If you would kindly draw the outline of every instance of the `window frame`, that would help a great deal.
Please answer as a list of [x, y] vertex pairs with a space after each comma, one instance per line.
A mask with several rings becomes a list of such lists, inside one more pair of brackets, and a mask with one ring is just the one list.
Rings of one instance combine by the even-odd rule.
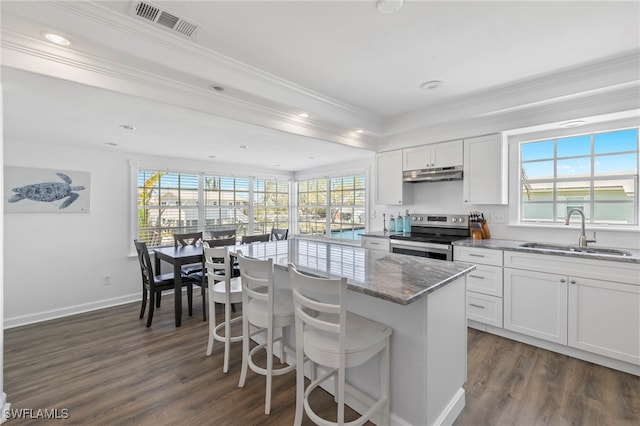
[[[360, 240], [360, 234], [367, 229], [368, 219], [368, 195], [369, 191], [368, 187], [369, 177], [366, 171], [358, 171], [354, 172], [343, 172], [322, 176], [306, 176], [298, 178], [294, 181], [295, 189], [295, 217], [294, 221], [296, 228], [296, 232], [302, 236], [311, 238], [318, 237], [327, 238], [336, 241], [358, 243]], [[311, 208], [324, 208], [326, 212], [325, 217], [325, 232], [322, 234], [300, 234], [300, 205], [299, 201], [300, 191], [300, 183], [306, 181], [320, 181], [325, 180], [325, 204], [309, 204], [304, 206]], [[364, 220], [362, 232], [358, 234], [354, 233], [352, 238], [342, 238], [332, 236], [331, 222], [331, 213], [334, 208], [342, 209], [346, 206], [354, 209], [362, 207]], [[358, 204], [348, 205], [343, 203], [337, 204], [333, 203], [331, 190], [332, 180], [337, 179], [354, 178], [354, 191], [356, 191], [355, 186], [355, 182], [358, 177], [362, 177], [364, 181], [364, 187], [362, 190], [364, 193], [363, 205]], [[349, 228], [340, 228], [341, 230]]]
[[[202, 231], [207, 239], [206, 231], [211, 227], [205, 223], [205, 212], [204, 181], [205, 177], [230, 177], [236, 179], [246, 179], [248, 183], [248, 222], [245, 233], [252, 234], [254, 222], [253, 217], [253, 189], [255, 180], [276, 180], [288, 183], [288, 201], [287, 205], [288, 213], [288, 226], [291, 230], [292, 192], [292, 186], [293, 176], [286, 174], [279, 175], [266, 173], [259, 177], [251, 176], [249, 172], [245, 174], [231, 173], [225, 170], [210, 171], [204, 168], [200, 170], [187, 169], [179, 167], [168, 167], [162, 163], [146, 162], [139, 162], [134, 159], [129, 159], [129, 165], [130, 171], [131, 205], [129, 209], [131, 241], [139, 238], [140, 232], [138, 218], [140, 210], [138, 196], [138, 171], [145, 171], [197, 175], [199, 180], [198, 187], [198, 202], [196, 208], [198, 212], [198, 222], [196, 232]], [[240, 208], [234, 201], [234, 208]], [[130, 247], [133, 253], [133, 243]], [[148, 246], [152, 248], [161, 246]], [[165, 241], [164, 246], [168, 245]]]
[[[613, 119], [606, 120], [606, 117], [579, 128], [547, 128], [507, 132], [509, 148], [509, 198], [514, 201], [509, 203], [509, 226], [541, 227], [559, 227], [564, 226], [564, 220], [558, 219], [546, 221], [522, 220], [522, 187], [521, 176], [522, 168], [520, 147], [522, 143], [566, 138], [574, 136], [613, 132], [628, 129], [637, 129], [640, 140], [640, 122], [636, 115], [631, 118]], [[640, 182], [638, 175], [640, 168], [640, 142], [638, 142], [637, 150], [637, 174], [617, 175], [615, 179], [629, 178], [634, 180], [635, 189], [634, 224], [619, 224], [594, 222], [593, 210], [590, 206], [590, 217], [587, 223], [591, 229], [640, 231], [640, 214], [638, 204], [640, 197], [638, 193]], [[592, 185], [593, 181], [603, 180], [602, 176], [594, 176], [593, 171], [589, 177], [575, 177], [547, 179], [555, 185], [557, 182], [570, 181], [588, 181]], [[594, 205], [595, 200], [593, 198], [582, 202], [566, 200], [566, 203]], [[557, 214], [557, 202], [555, 192], [552, 204], [554, 218]], [[594, 155], [593, 149], [588, 159], [593, 167]], [[554, 151], [554, 161], [558, 159]]]

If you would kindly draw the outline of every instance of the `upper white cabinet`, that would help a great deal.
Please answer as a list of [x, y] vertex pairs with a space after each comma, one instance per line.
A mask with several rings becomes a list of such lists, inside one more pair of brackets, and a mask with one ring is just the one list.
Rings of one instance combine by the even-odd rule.
[[464, 140], [463, 199], [465, 204], [508, 204], [508, 168], [507, 145], [503, 143], [502, 137], [499, 133]]
[[463, 140], [457, 140], [455, 141], [444, 142], [403, 149], [403, 171], [420, 169], [459, 166], [463, 163]]
[[376, 154], [376, 181], [375, 196], [376, 204], [399, 205], [408, 202], [408, 196], [403, 179], [403, 172], [402, 165], [403, 159], [402, 150], [395, 150]]

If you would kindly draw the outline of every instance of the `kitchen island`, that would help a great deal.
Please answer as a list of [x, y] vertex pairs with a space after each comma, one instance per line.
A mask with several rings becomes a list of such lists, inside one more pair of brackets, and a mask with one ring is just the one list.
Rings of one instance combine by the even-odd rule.
[[[465, 275], [476, 267], [469, 265], [403, 255], [321, 241], [291, 239], [283, 241], [236, 246], [230, 249], [258, 259], [273, 259], [277, 286], [290, 286], [287, 271], [288, 262], [294, 263], [300, 271], [327, 278], [346, 277], [349, 289], [348, 310], [388, 325], [394, 329], [391, 339], [391, 423], [399, 425], [416, 425], [451, 424], [465, 406], [464, 383], [466, 379], [466, 336]], [[369, 391], [378, 388], [379, 373], [377, 363], [373, 362], [350, 370], [346, 380], [360, 388]], [[363, 408], [354, 403], [347, 401], [357, 412]]]

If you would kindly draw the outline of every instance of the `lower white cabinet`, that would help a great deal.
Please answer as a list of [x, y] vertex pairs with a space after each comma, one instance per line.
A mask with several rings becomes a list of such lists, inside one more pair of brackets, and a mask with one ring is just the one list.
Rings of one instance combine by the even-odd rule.
[[490, 249], [470, 247], [454, 247], [454, 260], [475, 265], [477, 269], [466, 275], [467, 295], [467, 319], [499, 328], [503, 328], [503, 288], [502, 251]]
[[389, 238], [368, 237], [362, 236], [361, 239], [361, 245], [363, 248], [370, 249], [389, 251], [390, 249], [390, 243]]
[[567, 277], [562, 275], [515, 269], [504, 268], [504, 328], [524, 334], [561, 344], [567, 344]]
[[568, 335], [568, 342], [570, 346], [631, 363], [640, 365], [640, 286], [636, 285], [581, 278], [569, 278]]

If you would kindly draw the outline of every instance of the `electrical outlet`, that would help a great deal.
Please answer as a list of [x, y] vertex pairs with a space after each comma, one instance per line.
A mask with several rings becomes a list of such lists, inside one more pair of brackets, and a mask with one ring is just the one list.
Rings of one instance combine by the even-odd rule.
[[493, 214], [493, 219], [492, 223], [499, 224], [504, 224], [506, 221], [505, 215], [503, 214]]
[[108, 286], [111, 285], [111, 276], [107, 274], [103, 276], [103, 284], [104, 286]]

